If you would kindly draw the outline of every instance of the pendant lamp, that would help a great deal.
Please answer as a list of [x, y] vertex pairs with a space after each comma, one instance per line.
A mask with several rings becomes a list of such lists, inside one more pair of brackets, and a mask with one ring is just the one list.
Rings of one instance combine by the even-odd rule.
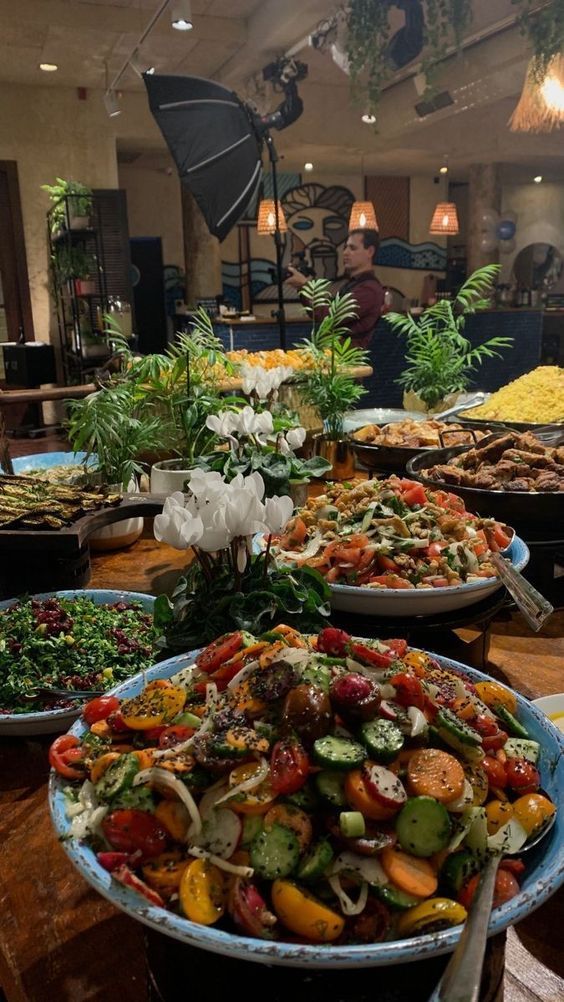
[[529, 64], [520, 100], [509, 121], [511, 131], [531, 132], [535, 133], [552, 131], [564, 124], [564, 54], [557, 54], [551, 60], [543, 79], [539, 80], [532, 62]]
[[[276, 231], [276, 208], [274, 199], [262, 199], [259, 204], [257, 223], [257, 234], [261, 236], [270, 235], [274, 235]], [[280, 201], [278, 201], [278, 227], [280, 233], [285, 233], [288, 229], [283, 209]]]
[[374, 206], [372, 202], [366, 201], [355, 201], [352, 206], [349, 221], [349, 230], [362, 229], [378, 230], [378, 224]]
[[459, 230], [459, 226], [456, 205], [448, 202], [441, 202], [436, 205], [431, 222], [429, 232], [433, 235], [449, 236], [458, 234]]

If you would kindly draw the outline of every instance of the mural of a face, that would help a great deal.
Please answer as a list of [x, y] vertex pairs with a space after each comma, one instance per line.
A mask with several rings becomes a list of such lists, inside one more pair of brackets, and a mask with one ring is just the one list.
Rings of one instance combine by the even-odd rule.
[[311, 183], [290, 190], [283, 198], [283, 207], [291, 236], [286, 245], [286, 255], [288, 262], [293, 254], [304, 252], [307, 263], [314, 268], [317, 276], [333, 280], [340, 274], [339, 260], [339, 251], [343, 246], [347, 236], [349, 218], [354, 196], [348, 189], [340, 186], [325, 187], [319, 184]]

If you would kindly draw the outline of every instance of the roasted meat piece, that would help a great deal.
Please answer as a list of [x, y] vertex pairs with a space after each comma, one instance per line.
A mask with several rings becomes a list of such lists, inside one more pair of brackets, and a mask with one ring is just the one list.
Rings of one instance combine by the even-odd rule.
[[540, 492], [551, 492], [560, 490], [562, 482], [560, 477], [556, 473], [547, 471], [548, 472], [543, 471], [539, 477], [535, 480], [535, 489]]

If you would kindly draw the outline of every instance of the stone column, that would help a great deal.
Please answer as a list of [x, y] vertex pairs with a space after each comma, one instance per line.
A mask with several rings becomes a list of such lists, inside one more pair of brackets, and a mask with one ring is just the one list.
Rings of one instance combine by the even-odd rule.
[[222, 292], [220, 242], [210, 234], [203, 216], [192, 194], [183, 183], [181, 187], [186, 280], [186, 302], [194, 307], [198, 298], [212, 298]]
[[481, 243], [485, 234], [482, 230], [482, 213], [487, 209], [492, 209], [499, 213], [501, 209], [501, 187], [500, 164], [471, 164], [469, 177], [467, 269], [469, 275], [478, 268], [486, 264], [499, 262], [499, 246], [487, 251], [482, 249]]

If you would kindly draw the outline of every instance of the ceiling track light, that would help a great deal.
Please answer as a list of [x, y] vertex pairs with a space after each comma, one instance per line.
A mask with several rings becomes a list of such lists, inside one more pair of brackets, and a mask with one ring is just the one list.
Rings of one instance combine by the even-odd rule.
[[542, 182], [543, 178], [543, 176], [541, 175], [537, 175], [533, 177], [533, 181], [538, 184]]
[[178, 30], [187, 31], [193, 29], [193, 24], [191, 6], [191, 0], [173, 0], [171, 7], [171, 21], [172, 27]]
[[118, 98], [116, 92], [109, 90], [104, 95], [104, 104], [109, 117], [115, 117], [121, 114], [121, 108], [119, 107]]
[[54, 72], [58, 70], [58, 65], [53, 63], [41, 62], [39, 65], [39, 69], [45, 72]]
[[155, 70], [155, 65], [144, 66], [140, 59], [139, 51], [135, 50], [131, 56], [129, 62], [132, 69], [141, 79], [144, 74], [154, 74]]

